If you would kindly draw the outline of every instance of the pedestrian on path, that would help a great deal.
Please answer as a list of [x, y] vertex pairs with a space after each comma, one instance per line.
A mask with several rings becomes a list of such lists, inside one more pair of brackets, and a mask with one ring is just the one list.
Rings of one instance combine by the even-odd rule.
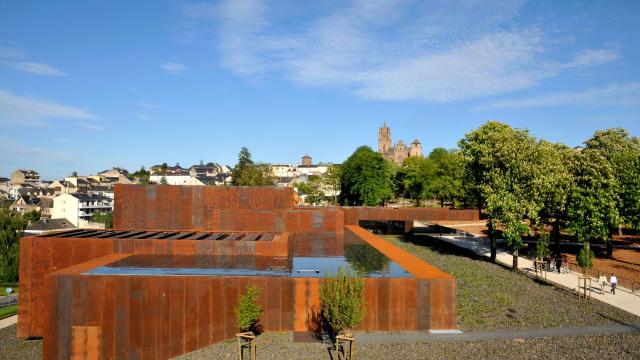
[[562, 256], [563, 271], [566, 275], [567, 274], [569, 273], [568, 264], [568, 257], [565, 255]]
[[617, 278], [613, 272], [610, 278], [611, 289], [611, 293], [615, 295], [615, 289], [617, 285]]
[[598, 279], [598, 283], [600, 286], [601, 290], [601, 294], [603, 295], [605, 294], [604, 289], [607, 284], [607, 280], [605, 274], [603, 273], [602, 272]]
[[562, 261], [560, 256], [558, 256], [557, 258], [556, 256], [555, 264], [558, 274], [562, 273], [561, 272]]

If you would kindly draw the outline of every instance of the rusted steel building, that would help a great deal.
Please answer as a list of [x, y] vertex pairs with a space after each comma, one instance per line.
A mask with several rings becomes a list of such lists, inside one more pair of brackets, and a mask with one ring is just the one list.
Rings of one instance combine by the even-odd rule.
[[117, 185], [113, 230], [76, 230], [21, 239], [20, 290], [18, 337], [44, 337], [44, 359], [92, 358], [111, 359], [166, 359], [232, 337], [236, 330], [234, 310], [239, 294], [251, 283], [263, 289], [260, 301], [264, 309], [261, 324], [266, 331], [312, 331], [318, 328], [319, 290], [323, 275], [341, 266], [363, 269], [366, 277], [365, 295], [368, 311], [360, 330], [418, 330], [455, 328], [455, 279], [403, 250], [398, 248], [358, 226], [361, 220], [389, 220], [408, 221], [412, 217], [422, 220], [472, 220], [477, 211], [449, 211], [399, 212], [389, 208], [390, 216], [371, 208], [295, 208], [291, 188], [260, 188]]

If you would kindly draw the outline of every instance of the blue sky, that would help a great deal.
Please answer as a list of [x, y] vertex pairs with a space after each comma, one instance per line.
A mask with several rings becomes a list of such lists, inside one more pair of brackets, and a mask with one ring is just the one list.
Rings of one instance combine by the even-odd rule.
[[435, 147], [454, 147], [462, 136], [491, 118], [530, 130], [535, 136], [575, 146], [590, 137], [597, 128], [624, 127], [633, 135], [640, 135], [640, 29], [635, 22], [640, 16], [640, 1], [377, 1], [228, 1], [205, 2], [161, 1], [34, 1], [0, 2], [0, 176], [7, 176], [16, 168], [33, 168], [50, 180], [73, 172], [90, 173], [117, 165], [132, 169], [163, 162], [189, 165], [204, 160], [234, 165], [240, 147], [247, 146], [257, 161], [297, 163], [306, 152], [316, 161], [341, 162], [359, 145], [377, 146], [377, 129], [384, 120], [391, 126], [394, 141], [420, 139], [426, 152]]

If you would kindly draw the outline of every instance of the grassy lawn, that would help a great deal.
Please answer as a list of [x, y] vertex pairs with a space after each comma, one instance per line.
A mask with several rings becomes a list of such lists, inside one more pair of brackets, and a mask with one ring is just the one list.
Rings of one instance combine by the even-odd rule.
[[581, 300], [572, 292], [539, 282], [526, 276], [490, 262], [447, 243], [422, 235], [407, 236], [382, 236], [397, 246], [407, 250], [431, 264], [455, 276], [457, 280], [457, 314], [458, 326], [463, 330], [478, 329], [538, 328], [567, 326], [600, 325], [613, 323], [640, 324], [640, 318], [604, 303], [594, 300]]
[[11, 306], [0, 307], [0, 319], [10, 316], [14, 315], [17, 313], [18, 307], [17, 305], [9, 305]]

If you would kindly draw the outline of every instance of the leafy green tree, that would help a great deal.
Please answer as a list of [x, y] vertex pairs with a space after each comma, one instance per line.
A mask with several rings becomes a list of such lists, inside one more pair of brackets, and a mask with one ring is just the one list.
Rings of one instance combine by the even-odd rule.
[[509, 125], [494, 121], [490, 121], [468, 134], [459, 143], [464, 160], [466, 181], [470, 183], [469, 187], [476, 198], [478, 204], [486, 206], [491, 247], [491, 259], [495, 262], [496, 254], [496, 241], [497, 227], [501, 226], [508, 245], [513, 249], [514, 259], [514, 267], [517, 267], [518, 252], [523, 247], [522, 234], [528, 231], [528, 227], [522, 224], [523, 219], [528, 219], [536, 218], [536, 204], [532, 199], [533, 190], [531, 165], [534, 154], [535, 140], [526, 130], [513, 129]]
[[[626, 130], [619, 128], [600, 130], [595, 133], [593, 137], [585, 142], [586, 149], [598, 151], [609, 163], [612, 168], [618, 184], [619, 201], [617, 203], [618, 212], [622, 219], [621, 225], [623, 221], [636, 229], [640, 229], [640, 140], [636, 137], [631, 137]], [[613, 249], [611, 243], [611, 238], [607, 243], [607, 255], [611, 258]]]
[[453, 201], [464, 198], [464, 190], [463, 186], [464, 174], [464, 163], [461, 155], [458, 151], [441, 148], [435, 148], [429, 155], [428, 159], [433, 162], [435, 170], [427, 183], [425, 191], [428, 196], [432, 196], [439, 200], [442, 208], [444, 206], [444, 201]]
[[610, 247], [610, 235], [613, 230], [618, 228], [621, 221], [617, 205], [619, 200], [617, 180], [610, 162], [597, 150], [587, 149], [580, 152], [572, 163], [571, 170], [573, 174], [573, 185], [568, 199], [567, 226], [575, 234], [578, 241], [583, 243], [595, 240], [605, 242]]
[[308, 176], [308, 182], [300, 182], [296, 184], [300, 193], [306, 195], [305, 202], [309, 204], [317, 204], [321, 203], [324, 199], [324, 193], [321, 188], [322, 184], [322, 181], [320, 177], [315, 175]]
[[273, 186], [274, 182], [270, 175], [270, 167], [265, 164], [257, 164], [252, 160], [250, 152], [246, 147], [242, 147], [238, 157], [238, 162], [232, 170], [232, 185], [237, 186]]
[[336, 206], [338, 203], [338, 195], [341, 189], [341, 176], [342, 170], [340, 165], [331, 165], [328, 169], [325, 175], [322, 180], [324, 186], [332, 191], [334, 195], [333, 198], [334, 198], [333, 202]]
[[341, 199], [344, 204], [350, 204], [373, 206], [382, 204], [389, 199], [393, 197], [392, 171], [390, 163], [378, 153], [366, 146], [361, 146], [342, 164], [341, 185]]
[[538, 142], [535, 148], [531, 166], [533, 170], [531, 174], [532, 190], [531, 198], [535, 203], [537, 211], [537, 218], [531, 219], [537, 227], [542, 228], [546, 224], [552, 224], [551, 237], [555, 244], [555, 253], [560, 256], [560, 229], [566, 224], [568, 198], [573, 180], [569, 167], [575, 155], [576, 151], [562, 144], [554, 144], [543, 140]]
[[132, 177], [138, 179], [140, 184], [149, 184], [150, 172], [146, 170], [144, 166], [140, 166], [142, 167], [137, 171], [132, 174]]
[[92, 212], [92, 220], [93, 222], [105, 224], [105, 229], [109, 229], [113, 228], [113, 213], [109, 212], [102, 214], [98, 212], [94, 212], [93, 214]]
[[406, 193], [415, 201], [415, 205], [419, 207], [421, 205], [421, 201], [426, 195], [426, 191], [428, 183], [435, 172], [435, 167], [434, 162], [429, 159], [421, 157], [408, 157], [403, 162], [402, 166], [397, 173], [402, 173], [402, 185]]
[[160, 184], [165, 185], [169, 184], [168, 183], [168, 182], [165, 176], [162, 176], [160, 182]]
[[26, 224], [32, 223], [38, 221], [41, 217], [41, 212], [40, 212], [36, 210], [31, 210], [33, 211], [28, 212], [23, 215], [24, 220], [28, 223]]
[[0, 207], [0, 282], [17, 282], [19, 275], [19, 239], [24, 233], [27, 223], [26, 219], [18, 213], [11, 210], [7, 207]]

